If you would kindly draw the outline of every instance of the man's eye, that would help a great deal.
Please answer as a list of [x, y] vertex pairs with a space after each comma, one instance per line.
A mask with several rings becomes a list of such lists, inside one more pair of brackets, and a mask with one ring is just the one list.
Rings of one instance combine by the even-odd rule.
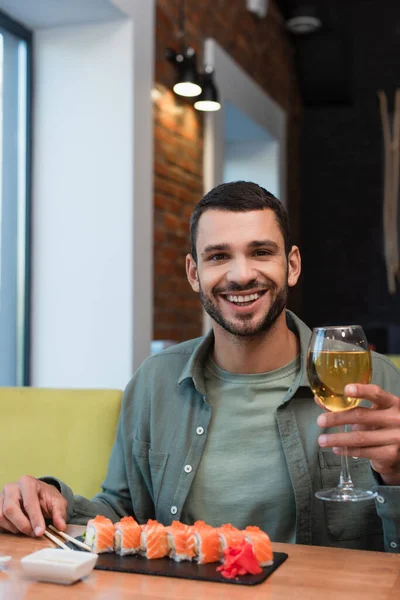
[[255, 257], [256, 256], [269, 256], [273, 253], [269, 250], [264, 249], [260, 249], [254, 252]]
[[219, 261], [224, 260], [228, 257], [227, 256], [226, 254], [218, 253], [220, 254], [215, 254], [210, 256], [209, 259], [211, 261]]

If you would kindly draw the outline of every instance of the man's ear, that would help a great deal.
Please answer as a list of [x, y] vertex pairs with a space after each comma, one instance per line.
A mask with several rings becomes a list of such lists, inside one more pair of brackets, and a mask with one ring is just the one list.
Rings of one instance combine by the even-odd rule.
[[199, 293], [200, 289], [196, 262], [189, 253], [186, 257], [186, 272], [188, 280], [192, 288], [195, 292]]
[[301, 271], [301, 258], [299, 248], [296, 246], [292, 246], [291, 250], [288, 256], [288, 286], [291, 287], [295, 286], [299, 278]]

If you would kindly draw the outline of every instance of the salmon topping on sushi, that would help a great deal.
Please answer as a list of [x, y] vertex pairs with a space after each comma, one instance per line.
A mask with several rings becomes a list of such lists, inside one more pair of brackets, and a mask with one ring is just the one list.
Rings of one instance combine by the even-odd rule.
[[[111, 520], [103, 516], [98, 516], [88, 521], [86, 533], [86, 542], [94, 553], [114, 552], [122, 556], [138, 553], [148, 559], [156, 559], [168, 556], [177, 562], [195, 560], [200, 564], [212, 563], [221, 561], [225, 561], [224, 571], [227, 571], [227, 558], [235, 563], [235, 570], [238, 565], [238, 560], [252, 555], [259, 566], [264, 567], [273, 564], [273, 552], [269, 536], [257, 526], [249, 526], [241, 530], [228, 523], [215, 528], [200, 519], [191, 526], [175, 520], [167, 528], [156, 520], [149, 519], [146, 524], [139, 525], [132, 516], [124, 517], [114, 525]], [[237, 574], [245, 567], [241, 565]]]
[[140, 550], [140, 540], [142, 529], [133, 517], [124, 517], [119, 522], [114, 524], [114, 546], [115, 552], [121, 555], [137, 554]]
[[161, 524], [155, 520], [149, 519], [147, 523], [142, 526], [142, 530], [140, 542], [141, 552], [146, 558], [151, 559], [161, 558], [167, 556], [169, 552], [168, 539], [166, 528]]
[[196, 521], [194, 525], [194, 534], [196, 559], [199, 564], [205, 564], [219, 561], [221, 556], [220, 545], [220, 540], [218, 530], [207, 524], [203, 521]]
[[243, 532], [232, 525], [233, 524], [227, 523], [229, 524], [223, 524], [221, 527], [217, 528], [219, 535], [221, 544], [221, 548], [222, 552], [225, 548], [229, 547], [233, 548], [238, 547], [241, 543], [245, 541], [245, 537]]
[[254, 526], [249, 526], [243, 531], [246, 540], [251, 544], [257, 560], [260, 566], [267, 566], [272, 564], [273, 560], [273, 553], [270, 539], [268, 535], [258, 527]]
[[114, 527], [111, 520], [103, 516], [98, 515], [93, 519], [89, 520], [87, 525], [85, 541], [87, 545], [89, 545], [93, 552], [98, 553], [114, 552]]
[[191, 560], [194, 558], [195, 554], [194, 527], [182, 523], [174, 520], [170, 527], [166, 527], [168, 537], [169, 553], [170, 558], [178, 562], [184, 560]]

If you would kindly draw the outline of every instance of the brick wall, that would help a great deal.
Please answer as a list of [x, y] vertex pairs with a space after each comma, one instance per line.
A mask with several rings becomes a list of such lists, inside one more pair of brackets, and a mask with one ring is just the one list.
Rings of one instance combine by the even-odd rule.
[[[156, 11], [156, 55], [154, 107], [155, 181], [154, 186], [154, 339], [170, 339], [181, 341], [202, 334], [202, 314], [200, 301], [187, 282], [185, 271], [185, 256], [189, 249], [189, 218], [194, 206], [203, 196], [202, 162], [203, 158], [203, 115], [195, 110], [192, 102], [178, 97], [171, 91], [175, 78], [175, 71], [164, 57], [166, 47], [178, 48], [177, 34], [180, 2], [176, 0], [158, 0]], [[246, 0], [186, 0], [186, 42], [195, 48], [201, 65], [204, 38], [213, 37], [267, 92], [288, 112], [288, 201], [294, 236], [299, 237], [299, 125], [301, 114], [301, 104], [295, 81], [292, 49], [279, 12], [272, 1], [266, 19], [260, 20], [246, 10]], [[300, 307], [300, 293], [292, 294], [291, 308]]]

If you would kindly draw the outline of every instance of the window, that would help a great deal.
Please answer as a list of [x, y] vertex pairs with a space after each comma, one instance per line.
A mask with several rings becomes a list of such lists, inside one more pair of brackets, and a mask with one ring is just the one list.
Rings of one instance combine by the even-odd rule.
[[30, 134], [30, 117], [31, 95], [30, 85], [31, 59], [31, 33], [18, 23], [0, 12], [0, 386], [25, 385], [29, 383], [29, 322], [30, 270], [29, 266], [30, 248]]

